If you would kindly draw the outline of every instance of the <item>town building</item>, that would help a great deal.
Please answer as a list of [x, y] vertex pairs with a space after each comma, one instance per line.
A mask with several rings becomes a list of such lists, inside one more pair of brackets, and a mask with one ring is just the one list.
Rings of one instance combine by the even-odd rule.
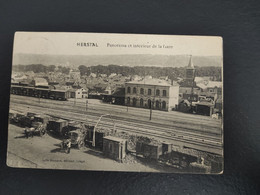
[[73, 88], [68, 90], [70, 93], [70, 98], [81, 99], [88, 98], [88, 90], [82, 88], [78, 88], [78, 89]]
[[123, 87], [120, 87], [116, 88], [114, 92], [110, 95], [111, 94], [103, 94], [103, 99], [102, 97], [103, 102], [108, 102], [114, 104], [120, 105], [124, 105], [125, 101], [124, 103], [125, 99], [125, 88]]
[[196, 70], [193, 64], [192, 57], [190, 57], [190, 60], [188, 65], [186, 69], [186, 75], [184, 79], [181, 83], [179, 92], [181, 99], [185, 99], [191, 101], [191, 102], [195, 102], [199, 101], [201, 95], [202, 96], [214, 100], [218, 99], [218, 97], [222, 95], [222, 82], [220, 81], [212, 81], [210, 77], [196, 77], [195, 72], [197, 71]]
[[111, 86], [108, 85], [105, 89], [104, 93], [110, 95], [112, 94], [112, 91]]
[[80, 72], [79, 70], [70, 70], [69, 75], [69, 77], [71, 80], [78, 81], [80, 80], [80, 75], [81, 77]]
[[98, 76], [94, 73], [91, 73], [90, 76], [92, 78], [96, 78]]
[[12, 83], [27, 82], [28, 78], [29, 77], [23, 74], [15, 73], [13, 73], [11, 77], [11, 79]]
[[125, 85], [125, 105], [129, 106], [145, 108], [149, 108], [153, 109], [169, 111], [176, 107], [177, 104], [178, 106], [179, 92], [179, 86], [180, 85], [176, 84], [171, 85], [171, 84], [164, 80], [154, 79], [142, 79], [144, 80], [126, 82]]
[[36, 87], [39, 86], [46, 86], [47, 88], [48, 84], [48, 81], [46, 79], [42, 78], [34, 78], [31, 83], [32, 85]]
[[196, 83], [196, 85], [200, 90], [200, 94], [198, 95], [203, 96], [204, 96], [208, 98], [210, 98], [214, 100], [216, 100], [220, 97], [218, 96], [222, 96], [222, 82], [218, 81], [214, 81], [206, 80], [204, 82]]
[[109, 76], [109, 78], [112, 78], [116, 76], [118, 74], [114, 73], [111, 73]]

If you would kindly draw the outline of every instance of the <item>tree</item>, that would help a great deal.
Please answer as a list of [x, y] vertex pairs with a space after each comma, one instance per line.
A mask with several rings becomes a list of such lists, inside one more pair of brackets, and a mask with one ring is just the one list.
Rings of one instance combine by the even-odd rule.
[[56, 67], [55, 65], [51, 65], [47, 67], [47, 70], [50, 72], [54, 72]]
[[81, 76], [86, 75], [88, 72], [88, 68], [84, 65], [80, 65], [78, 68], [80, 72]]
[[61, 70], [62, 73], [65, 74], [69, 74], [70, 70], [70, 68], [64, 67], [62, 67]]

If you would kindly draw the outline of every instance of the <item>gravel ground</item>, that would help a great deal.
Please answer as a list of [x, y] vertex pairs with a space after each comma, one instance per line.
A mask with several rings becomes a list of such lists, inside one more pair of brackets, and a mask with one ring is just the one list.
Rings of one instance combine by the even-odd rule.
[[70, 154], [66, 154], [65, 152], [60, 150], [59, 143], [60, 145], [61, 140], [52, 137], [48, 135], [41, 137], [33, 136], [35, 137], [26, 139], [23, 133], [23, 128], [11, 124], [9, 125], [8, 148], [8, 152], [7, 165], [11, 167], [29, 168], [58, 169], [92, 170], [103, 171], [103, 170], [110, 171], [123, 171], [146, 172], [175, 172], [179, 171], [168, 167], [163, 167], [156, 163], [146, 161], [138, 160], [130, 156], [127, 157], [126, 161], [122, 161], [125, 163], [120, 163], [114, 160], [110, 159], [104, 157], [101, 151], [85, 148], [80, 150], [78, 149], [72, 148]]

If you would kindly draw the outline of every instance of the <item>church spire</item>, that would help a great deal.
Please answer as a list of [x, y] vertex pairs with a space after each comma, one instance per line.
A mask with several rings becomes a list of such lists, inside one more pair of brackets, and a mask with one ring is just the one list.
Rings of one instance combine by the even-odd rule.
[[188, 66], [189, 69], [194, 69], [194, 67], [192, 59], [192, 55], [190, 55], [190, 60]]

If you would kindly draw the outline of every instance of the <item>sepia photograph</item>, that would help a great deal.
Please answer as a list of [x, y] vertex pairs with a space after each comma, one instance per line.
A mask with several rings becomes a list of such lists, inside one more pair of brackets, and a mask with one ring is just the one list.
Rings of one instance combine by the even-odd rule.
[[214, 36], [158, 35], [136, 34], [82, 33], [43, 32], [16, 32], [14, 38], [12, 72], [11, 78], [9, 116], [7, 160], [7, 165], [11, 167], [24, 168], [105, 171], [181, 173], [204, 174], [222, 174], [224, 170], [223, 128], [223, 41], [221, 37]]

